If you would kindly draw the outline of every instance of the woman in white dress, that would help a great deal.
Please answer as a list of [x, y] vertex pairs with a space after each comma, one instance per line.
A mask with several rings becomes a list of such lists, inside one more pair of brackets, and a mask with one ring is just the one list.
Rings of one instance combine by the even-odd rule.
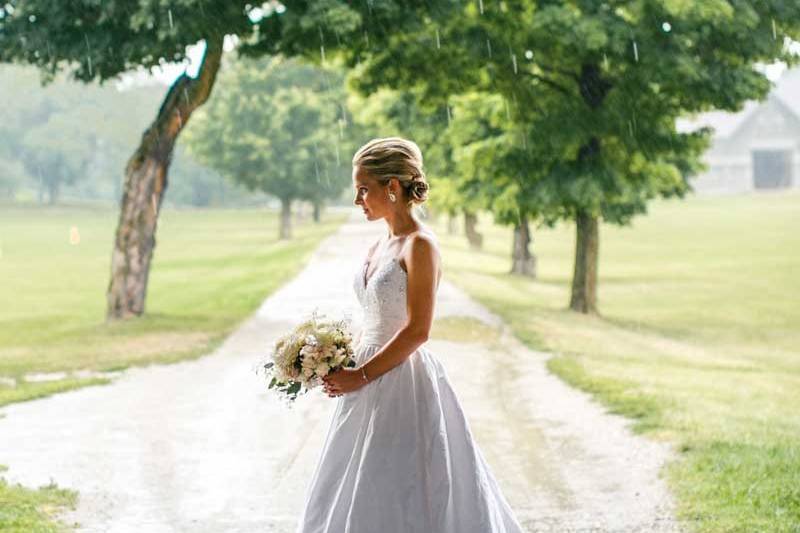
[[426, 200], [428, 187], [422, 168], [422, 155], [415, 142], [395, 137], [373, 140], [360, 148], [353, 158], [354, 203], [362, 208], [368, 221], [385, 219], [389, 233], [370, 248], [367, 259], [352, 283], [364, 311], [364, 323], [355, 348], [356, 367], [338, 370], [325, 378], [324, 390], [338, 402], [314, 473], [307, 490], [297, 533], [523, 533], [478, 446], [441, 362], [425, 346], [433, 320], [436, 291], [441, 274], [439, 251], [433, 234], [413, 216], [412, 207]]

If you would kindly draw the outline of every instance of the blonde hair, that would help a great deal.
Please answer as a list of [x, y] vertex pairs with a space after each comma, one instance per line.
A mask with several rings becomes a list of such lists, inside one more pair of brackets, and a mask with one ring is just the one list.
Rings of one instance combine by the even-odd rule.
[[361, 147], [353, 157], [352, 164], [364, 169], [368, 175], [385, 185], [393, 178], [397, 178], [405, 193], [409, 204], [420, 204], [427, 200], [429, 187], [423, 169], [423, 157], [418, 145], [412, 141], [398, 137], [374, 138]]

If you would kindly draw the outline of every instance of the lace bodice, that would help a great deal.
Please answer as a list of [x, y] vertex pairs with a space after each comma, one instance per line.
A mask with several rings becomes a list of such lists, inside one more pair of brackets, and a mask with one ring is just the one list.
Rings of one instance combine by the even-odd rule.
[[365, 278], [367, 266], [366, 262], [355, 277], [354, 286], [355, 291], [363, 310], [363, 320], [361, 344], [377, 344], [382, 345], [386, 342], [404, 325], [407, 318], [406, 300], [407, 280], [407, 274], [400, 264], [399, 259], [395, 257], [379, 266], [365, 283]]

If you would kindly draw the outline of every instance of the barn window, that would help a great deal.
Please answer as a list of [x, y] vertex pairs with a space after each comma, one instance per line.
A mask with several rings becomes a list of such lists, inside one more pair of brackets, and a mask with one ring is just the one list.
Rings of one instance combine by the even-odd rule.
[[785, 150], [757, 150], [752, 152], [753, 162], [753, 173], [754, 185], [756, 189], [786, 188], [791, 186], [792, 181], [791, 170], [791, 151]]

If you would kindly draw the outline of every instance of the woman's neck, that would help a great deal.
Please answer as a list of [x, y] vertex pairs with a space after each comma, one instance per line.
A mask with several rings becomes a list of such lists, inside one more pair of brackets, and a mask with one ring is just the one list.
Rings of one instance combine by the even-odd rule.
[[390, 239], [400, 237], [412, 232], [418, 228], [418, 223], [410, 213], [406, 215], [397, 216], [391, 219], [387, 218], [386, 220], [388, 228], [388, 238]]

